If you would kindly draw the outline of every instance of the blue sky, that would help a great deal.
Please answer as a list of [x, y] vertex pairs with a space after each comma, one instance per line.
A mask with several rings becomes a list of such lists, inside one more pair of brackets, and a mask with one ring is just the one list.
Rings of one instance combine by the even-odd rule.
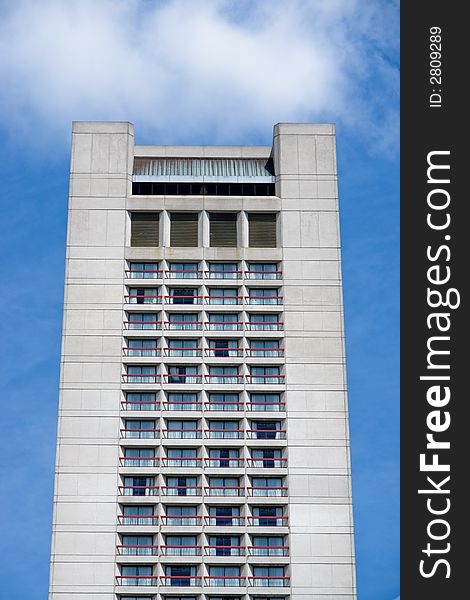
[[3, 524], [0, 542], [3, 600], [41, 600], [47, 596], [64, 266], [70, 130], [71, 120], [130, 120], [135, 124], [137, 143], [271, 144], [273, 123], [284, 121], [336, 122], [337, 131], [348, 374], [352, 448], [353, 486], [359, 600], [395, 600], [399, 594], [398, 297], [398, 217], [398, 0], [166, 0], [55, 0], [0, 2], [0, 172], [2, 188], [3, 325], [2, 396], [1, 477], [5, 492], [0, 497]]

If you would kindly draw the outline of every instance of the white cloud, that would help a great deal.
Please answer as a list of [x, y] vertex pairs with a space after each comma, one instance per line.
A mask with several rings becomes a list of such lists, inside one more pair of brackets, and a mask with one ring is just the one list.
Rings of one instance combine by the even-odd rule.
[[[0, 124], [11, 134], [25, 136], [33, 128], [34, 134], [55, 140], [69, 130], [71, 119], [129, 119], [158, 142], [188, 141], [192, 137], [205, 137], [212, 142], [236, 142], [247, 137], [265, 135], [275, 121], [292, 120], [339, 120], [374, 139], [377, 148], [386, 153], [396, 137], [395, 113], [387, 107], [391, 94], [397, 94], [397, 70], [384, 56], [395, 48], [397, 0], [236, 0], [17, 0], [4, 9], [0, 19]], [[370, 94], [376, 84], [382, 95]]]

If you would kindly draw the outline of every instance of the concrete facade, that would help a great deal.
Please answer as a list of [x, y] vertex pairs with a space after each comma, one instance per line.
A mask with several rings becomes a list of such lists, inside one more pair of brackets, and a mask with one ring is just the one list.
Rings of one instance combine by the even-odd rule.
[[[192, 599], [352, 600], [356, 599], [350, 464], [334, 126], [326, 124], [277, 124], [274, 129], [273, 147], [134, 146], [134, 127], [127, 122], [76, 122], [73, 126], [58, 439], [50, 588], [49, 600]], [[252, 196], [176, 195], [133, 195], [134, 158], [268, 159], [271, 155], [274, 166], [275, 195]], [[169, 247], [172, 212], [198, 212], [198, 247]], [[277, 214], [277, 247], [249, 248], [249, 215], [256, 213]], [[237, 247], [210, 247], [210, 212], [237, 212]], [[159, 246], [131, 247], [131, 213], [159, 213]], [[252, 325], [253, 315], [277, 315], [278, 325]], [[199, 299], [183, 304], [172, 295], [196, 288]], [[236, 299], [211, 300], [211, 291], [236, 289]], [[211, 325], [209, 320], [236, 313], [237, 325]], [[173, 273], [174, 263], [194, 264], [196, 272]], [[197, 314], [195, 325], [179, 326], [178, 315]], [[213, 351], [214, 341], [236, 344], [236, 350]], [[214, 267], [227, 265], [237, 265], [232, 275], [220, 276]], [[150, 326], [134, 326], [140, 315], [156, 315]], [[255, 394], [272, 394], [273, 404], [255, 404]], [[210, 374], [221, 366], [238, 370], [236, 375]], [[276, 274], [261, 276], [256, 269], [275, 264]], [[146, 405], [130, 399], [138, 394], [155, 395]], [[272, 343], [278, 350], [253, 350], [254, 343]], [[190, 366], [190, 374], [171, 377], [172, 369]], [[179, 405], [171, 394], [196, 394]], [[234, 458], [214, 458], [218, 451], [232, 449]], [[155, 295], [155, 299], [139, 301], [139, 290]], [[222, 408], [222, 394], [238, 395]], [[183, 506], [196, 515], [174, 516]], [[257, 290], [267, 290], [268, 300], [258, 300]], [[216, 514], [231, 506], [231, 518]], [[260, 367], [268, 369], [268, 375], [252, 375]], [[194, 341], [193, 351], [176, 346]], [[191, 458], [173, 458], [180, 451]], [[178, 566], [192, 569], [186, 576]]]

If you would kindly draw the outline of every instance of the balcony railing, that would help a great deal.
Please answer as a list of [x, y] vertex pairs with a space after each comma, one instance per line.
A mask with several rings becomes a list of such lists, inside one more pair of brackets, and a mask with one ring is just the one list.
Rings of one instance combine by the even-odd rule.
[[202, 491], [201, 486], [161, 486], [161, 494], [168, 496], [200, 496]]
[[198, 526], [202, 525], [202, 516], [194, 515], [178, 515], [174, 516], [162, 515], [161, 520], [163, 526], [176, 526], [178, 527], [183, 526], [185, 527]]
[[248, 495], [254, 497], [280, 497], [287, 496], [287, 486], [257, 486], [255, 487], [251, 486], [247, 488]]
[[196, 347], [192, 348], [182, 347], [167, 347], [163, 348], [164, 356], [171, 357], [198, 357], [202, 356], [202, 349]]
[[253, 468], [287, 468], [287, 458], [258, 458], [254, 459], [252, 458], [247, 459], [248, 467]]
[[124, 328], [130, 330], [153, 330], [160, 329], [162, 325], [162, 321], [157, 320], [151, 321], [136, 321], [131, 319], [124, 321]]
[[206, 383], [211, 384], [243, 384], [244, 375], [240, 374], [206, 374], [205, 379]]
[[247, 439], [286, 439], [286, 430], [282, 429], [267, 429], [263, 430], [257, 429], [250, 429], [246, 430]]
[[174, 374], [164, 374], [163, 377], [165, 383], [170, 384], [197, 384], [202, 383], [202, 374], [193, 373], [191, 374]]
[[245, 546], [238, 546], [232, 545], [228, 546], [220, 545], [208, 545], [204, 547], [205, 554], [211, 556], [245, 556]]
[[244, 525], [245, 521], [245, 516], [221, 516], [211, 515], [204, 517], [204, 521], [206, 526], [229, 527], [239, 527]]
[[117, 553], [120, 555], [143, 556], [149, 556], [158, 554], [158, 546], [150, 545], [117, 545]]
[[168, 556], [197, 556], [201, 555], [202, 549], [201, 545], [183, 545], [179, 546], [171, 545], [160, 545], [160, 551], [161, 555]]
[[170, 439], [198, 439], [202, 437], [202, 429], [163, 429], [162, 432], [163, 438]]
[[161, 375], [156, 373], [150, 374], [142, 374], [126, 373], [122, 373], [122, 379], [124, 383], [154, 383], [152, 384], [160, 383], [161, 379]]
[[205, 495], [210, 496], [239, 496], [244, 495], [244, 486], [205, 486], [204, 491], [205, 491]]
[[154, 496], [158, 495], [159, 491], [159, 486], [148, 486], [146, 485], [142, 486], [120, 485], [118, 487], [120, 495], [127, 496]]
[[244, 272], [246, 279], [269, 280], [277, 280], [282, 279], [282, 271], [276, 270], [278, 271], [254, 271], [248, 270]]
[[286, 527], [288, 524], [288, 516], [248, 516], [248, 525], [258, 527], [262, 526], [269, 527]]
[[206, 411], [239, 411], [243, 410], [244, 402], [240, 401], [235, 402], [231, 402], [227, 401], [227, 402], [208, 401], [204, 403]]
[[240, 587], [245, 585], [245, 577], [237, 576], [205, 576], [204, 579], [205, 585], [209, 587]]
[[127, 411], [150, 411], [159, 410], [160, 402], [146, 401], [139, 402], [133, 401], [122, 401], [121, 404], [122, 410]]
[[124, 429], [120, 429], [121, 438], [134, 439], [145, 439], [152, 438], [152, 439], [160, 437], [160, 429], [128, 429], [122, 428]]
[[164, 321], [165, 330], [191, 331], [197, 330], [201, 330], [203, 323], [200, 321], [181, 321], [178, 320], [174, 321]]
[[146, 295], [132, 294], [134, 295], [126, 294], [124, 298], [125, 303], [132, 304], [160, 304], [162, 301], [162, 295]]
[[206, 278], [211, 279], [237, 279], [241, 278], [242, 274], [242, 270], [219, 270], [213, 269], [215, 270], [206, 270], [205, 273]]
[[120, 525], [143, 526], [157, 526], [158, 524], [159, 517], [155, 515], [118, 515], [118, 521]]
[[125, 576], [116, 576], [116, 584], [119, 586], [156, 586], [157, 584], [158, 578], [154, 576], [136, 575], [127, 575]]
[[198, 279], [202, 277], [203, 271], [195, 269], [173, 270], [165, 270], [165, 277], [173, 279]]
[[222, 430], [216, 429], [205, 429], [205, 438], [212, 439], [240, 439], [244, 437], [244, 429], [226, 429]]
[[121, 467], [158, 467], [159, 463], [159, 458], [155, 457], [120, 457], [119, 459]]
[[285, 379], [285, 375], [253, 375], [249, 374], [251, 375], [246, 375], [246, 380], [248, 384], [263, 384], [280, 385], [284, 384]]
[[201, 577], [197, 576], [185, 576], [181, 575], [175, 576], [168, 576], [160, 576], [160, 581], [162, 586], [190, 587], [199, 586], [201, 585]]
[[189, 304], [193, 305], [202, 303], [203, 296], [199, 295], [187, 296], [165, 295], [162, 300], [167, 304]]
[[290, 584], [290, 578], [285, 576], [280, 577], [278, 576], [262, 576], [258, 577], [248, 577], [248, 586], [259, 587], [288, 587]]
[[205, 458], [204, 461], [206, 467], [211, 468], [243, 468], [245, 462], [243, 458]]
[[228, 295], [224, 296], [218, 295], [210, 295], [208, 296], [204, 296], [204, 303], [212, 305], [235, 305], [243, 303], [243, 296], [235, 295]]
[[126, 278], [133, 279], [158, 279], [162, 277], [163, 270], [159, 269], [136, 269], [133, 268], [125, 270]]
[[245, 303], [252, 305], [279, 305], [283, 303], [283, 296], [268, 296], [254, 295], [245, 296]]
[[125, 356], [154, 357], [161, 356], [161, 348], [155, 346], [153, 347], [140, 348], [130, 347], [123, 347], [123, 353]]
[[174, 458], [162, 457], [161, 462], [163, 467], [185, 467], [200, 468], [202, 465], [202, 458]]
[[289, 556], [289, 547], [284, 545], [278, 546], [248, 546], [248, 554], [252, 556]]
[[197, 411], [201, 410], [202, 402], [200, 401], [192, 402], [194, 401], [163, 401], [162, 406], [163, 410], [168, 411]]

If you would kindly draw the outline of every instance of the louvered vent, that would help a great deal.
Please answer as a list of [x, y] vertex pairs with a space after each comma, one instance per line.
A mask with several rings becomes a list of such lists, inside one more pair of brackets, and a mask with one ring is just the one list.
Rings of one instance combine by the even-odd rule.
[[276, 213], [253, 213], [248, 215], [249, 223], [249, 246], [256, 248], [273, 248], [277, 246], [276, 225]]
[[159, 245], [159, 213], [154, 212], [152, 213], [135, 212], [131, 214], [131, 246], [138, 247], [155, 247]]
[[237, 213], [210, 213], [210, 247], [237, 247]]
[[170, 240], [170, 245], [173, 247], [198, 247], [198, 213], [171, 213], [170, 217], [171, 221]]

